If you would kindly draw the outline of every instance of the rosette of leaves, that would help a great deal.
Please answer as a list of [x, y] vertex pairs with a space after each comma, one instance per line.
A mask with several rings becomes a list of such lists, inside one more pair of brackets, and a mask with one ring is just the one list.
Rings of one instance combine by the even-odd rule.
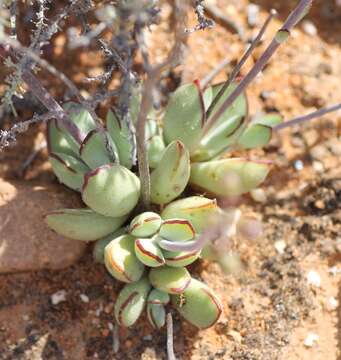
[[[186, 84], [178, 88], [171, 96], [162, 120], [165, 143], [168, 144], [176, 139], [181, 141], [189, 150], [191, 162], [191, 173], [189, 182], [195, 188], [207, 193], [220, 196], [237, 196], [245, 193], [257, 187], [263, 182], [269, 171], [269, 166], [266, 162], [249, 160], [244, 158], [226, 158], [227, 153], [237, 150], [247, 150], [267, 145], [271, 138], [273, 127], [281, 122], [282, 118], [277, 114], [259, 115], [250, 120], [248, 114], [248, 105], [246, 95], [243, 93], [218, 117], [219, 108], [235, 88], [236, 84], [232, 83], [226, 90], [222, 90], [223, 84], [214, 85], [202, 90], [198, 81], [192, 84]], [[215, 115], [216, 119], [209, 129], [205, 129], [205, 125]]]
[[[166, 315], [165, 306], [171, 301], [173, 305], [185, 319], [200, 328], [206, 328], [215, 324], [219, 317], [222, 310], [220, 301], [210, 288], [201, 282], [192, 278], [186, 267], [198, 259], [201, 252], [201, 248], [194, 251], [168, 251], [168, 244], [181, 242], [186, 243], [193, 243], [198, 235], [191, 221], [183, 218], [173, 218], [163, 219], [155, 212], [144, 212], [133, 219], [128, 226], [127, 231], [120, 234], [115, 233], [111, 236], [97, 242], [94, 249], [94, 255], [97, 260], [103, 262], [109, 273], [116, 279], [126, 283], [118, 296], [115, 306], [115, 317], [118, 324], [128, 327], [135, 323], [146, 307], [148, 319], [153, 327], [160, 328], [165, 324]], [[197, 224], [204, 219], [204, 215], [217, 211], [217, 207], [198, 208], [193, 201], [192, 218]]]
[[[125, 222], [137, 204], [140, 196], [140, 180], [132, 170], [133, 164], [131, 135], [127, 124], [120, 121], [117, 115], [111, 111], [107, 113], [106, 128], [99, 126], [87, 110], [76, 104], [71, 103], [64, 106], [70, 118], [84, 138], [80, 144], [55, 120], [49, 121], [47, 135], [50, 162], [53, 170], [59, 181], [72, 189], [80, 192], [87, 209], [61, 209], [46, 216], [46, 221], [51, 228], [65, 236], [79, 240], [89, 241], [98, 239], [115, 231]], [[146, 127], [147, 146], [151, 166], [155, 167], [151, 174], [153, 202], [158, 204], [167, 203], [180, 196], [189, 181], [190, 171], [189, 153], [180, 141], [174, 141], [165, 147], [160, 129], [155, 120], [148, 120]], [[82, 231], [75, 230], [83, 220]]]

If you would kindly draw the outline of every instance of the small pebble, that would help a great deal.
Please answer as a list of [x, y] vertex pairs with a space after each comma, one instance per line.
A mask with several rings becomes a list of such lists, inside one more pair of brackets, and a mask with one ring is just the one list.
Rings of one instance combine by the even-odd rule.
[[296, 160], [294, 164], [295, 169], [298, 171], [302, 171], [304, 169], [304, 165], [302, 161], [300, 160]]
[[22, 317], [24, 321], [28, 321], [29, 320], [29, 316], [27, 315], [23, 315]]
[[305, 33], [310, 36], [316, 36], [318, 32], [316, 26], [310, 21], [306, 20], [302, 22], [302, 28]]
[[316, 271], [312, 270], [310, 271], [309, 271], [307, 275], [307, 279], [308, 285], [311, 285], [315, 287], [320, 287], [321, 285], [321, 280], [320, 276]]
[[334, 311], [338, 308], [338, 304], [339, 304], [337, 299], [334, 297], [330, 297], [327, 301], [326, 307], [328, 311]]
[[267, 197], [265, 191], [263, 189], [259, 188], [258, 189], [254, 189], [250, 191], [250, 194], [253, 200], [260, 203], [265, 203], [267, 201]]
[[258, 5], [254, 4], [249, 4], [247, 7], [247, 20], [250, 27], [254, 27], [258, 24], [259, 20], [259, 14], [260, 8]]
[[322, 163], [318, 161], [314, 161], [312, 165], [314, 170], [318, 173], [321, 173], [325, 171], [323, 170], [325, 170], [323, 165]]
[[287, 245], [284, 240], [279, 240], [275, 242], [274, 246], [277, 252], [282, 255], [284, 253], [287, 246]]
[[89, 303], [89, 297], [88, 296], [84, 294], [80, 294], [80, 298], [82, 302], [87, 303]]
[[152, 335], [148, 334], [149, 335], [144, 336], [143, 339], [145, 341], [151, 341], [152, 339]]
[[56, 305], [62, 302], [66, 301], [66, 291], [64, 290], [60, 290], [55, 293], [51, 295], [51, 301], [52, 305]]
[[319, 340], [319, 336], [317, 334], [313, 333], [309, 333], [305, 339], [304, 341], [304, 345], [309, 348], [314, 346], [318, 341]]
[[325, 205], [323, 201], [321, 200], [317, 200], [314, 202], [314, 206], [318, 209], [322, 210], [325, 209]]
[[242, 341], [242, 336], [239, 332], [232, 330], [231, 329], [228, 333], [228, 337], [229, 336], [236, 342], [240, 344]]

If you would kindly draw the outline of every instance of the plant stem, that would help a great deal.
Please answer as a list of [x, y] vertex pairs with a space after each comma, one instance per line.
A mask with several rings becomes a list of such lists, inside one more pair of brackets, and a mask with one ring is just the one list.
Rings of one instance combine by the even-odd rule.
[[25, 69], [22, 73], [22, 78], [25, 82], [31, 91], [38, 99], [50, 112], [55, 114], [56, 119], [60, 122], [63, 127], [68, 130], [68, 131], [79, 144], [81, 144], [85, 137], [85, 134], [74, 124], [66, 113], [63, 109], [58, 103], [49, 93], [43, 86], [38, 78], [33, 75], [31, 71]]
[[172, 314], [169, 312], [167, 315], [167, 350], [168, 360], [176, 360], [175, 353], [174, 355], [173, 336], [173, 323]]
[[186, 6], [187, 1], [176, 0], [174, 3], [174, 13], [177, 20], [175, 28], [175, 37], [174, 44], [166, 60], [162, 63], [157, 65], [151, 66], [147, 70], [147, 77], [144, 83], [140, 108], [137, 121], [136, 130], [137, 154], [139, 175], [141, 183], [142, 203], [145, 209], [150, 208], [150, 177], [148, 155], [147, 151], [145, 131], [148, 114], [152, 105], [153, 99], [152, 95], [155, 87], [161, 76], [163, 71], [173, 65], [178, 59], [180, 55], [183, 42], [186, 35], [184, 31], [185, 26]]
[[206, 134], [209, 130], [219, 118], [247, 87], [265, 67], [268, 62], [288, 36], [293, 27], [299, 22], [306, 13], [307, 9], [311, 6], [313, 0], [301, 0], [297, 6], [289, 16], [280, 30], [278, 30], [272, 41], [264, 52], [253, 67], [238, 85], [236, 88], [224, 102], [220, 108], [215, 113], [207, 122], [203, 130], [203, 134]]
[[270, 13], [259, 32], [256, 37], [246, 51], [239, 62], [233, 70], [231, 74], [228, 79], [213, 100], [211, 104], [206, 113], [206, 118], [208, 119], [215, 107], [218, 102], [225, 92], [227, 88], [231, 85], [240, 71], [242, 67], [250, 56], [255, 48], [261, 40], [269, 24], [273, 17], [277, 14], [276, 10], [272, 9]]
[[325, 108], [319, 110], [308, 114], [306, 115], [300, 116], [290, 120], [282, 123], [272, 128], [276, 131], [279, 131], [286, 128], [297, 125], [301, 124], [301, 123], [309, 121], [317, 118], [327, 114], [333, 112], [340, 110], [341, 110], [341, 103]]

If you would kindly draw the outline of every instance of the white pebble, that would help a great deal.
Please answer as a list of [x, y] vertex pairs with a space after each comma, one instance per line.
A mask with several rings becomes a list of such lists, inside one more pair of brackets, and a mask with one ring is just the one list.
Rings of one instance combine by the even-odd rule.
[[254, 4], [249, 4], [247, 7], [247, 14], [248, 24], [252, 27], [256, 26], [258, 24], [259, 20], [259, 16], [260, 8], [258, 5]]
[[85, 303], [89, 303], [89, 297], [88, 296], [84, 294], [80, 294], [81, 301]]
[[265, 191], [263, 189], [259, 188], [258, 188], [250, 191], [250, 194], [253, 200], [257, 202], [264, 203], [267, 201], [267, 197]]
[[325, 172], [324, 171], [324, 167], [322, 163], [318, 161], [314, 161], [312, 165], [314, 170], [319, 173]]
[[297, 160], [296, 162], [295, 160], [294, 166], [297, 171], [302, 171], [304, 167], [304, 165], [302, 161], [301, 160]]
[[279, 240], [275, 242], [274, 246], [276, 250], [279, 254], [283, 254], [287, 246], [287, 245], [284, 240]]
[[304, 341], [304, 345], [309, 348], [314, 346], [318, 341], [319, 340], [319, 336], [317, 334], [313, 333], [309, 333], [305, 339]]
[[62, 302], [66, 301], [66, 291], [64, 290], [60, 290], [55, 293], [51, 295], [51, 302], [53, 305], [57, 305]]
[[334, 297], [330, 297], [327, 302], [327, 306], [326, 306], [328, 311], [333, 311], [337, 309], [338, 305], [338, 300]]
[[314, 36], [316, 36], [318, 31], [317, 30], [316, 26], [310, 21], [307, 20], [302, 23], [302, 27], [304, 31], [307, 35]]
[[310, 271], [309, 271], [307, 275], [307, 279], [308, 285], [310, 285], [316, 287], [320, 287], [321, 285], [321, 280], [320, 276], [316, 271], [312, 270]]

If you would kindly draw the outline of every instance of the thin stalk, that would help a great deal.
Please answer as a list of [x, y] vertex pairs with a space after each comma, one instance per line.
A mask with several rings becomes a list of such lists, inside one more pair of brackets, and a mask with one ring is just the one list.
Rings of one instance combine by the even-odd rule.
[[207, 122], [203, 130], [203, 134], [204, 136], [219, 118], [233, 103], [264, 68], [283, 42], [287, 39], [290, 34], [290, 32], [293, 28], [302, 18], [304, 16], [311, 5], [313, 0], [300, 0], [300, 1], [296, 8], [294, 9], [285, 22], [282, 28], [278, 30], [272, 41], [253, 67], [238, 85], [236, 88], [224, 102], [220, 108], [216, 112]]
[[167, 350], [168, 360], [176, 360], [175, 354], [174, 354], [173, 335], [173, 323], [172, 314], [169, 312], [167, 315]]
[[147, 77], [144, 83], [140, 108], [137, 120], [136, 132], [138, 167], [141, 184], [142, 204], [147, 210], [150, 206], [150, 195], [151, 191], [150, 186], [150, 177], [148, 156], [146, 144], [146, 136], [145, 131], [148, 114], [152, 106], [152, 95], [155, 87], [164, 71], [172, 66], [177, 61], [180, 56], [183, 42], [186, 35], [184, 31], [185, 26], [186, 6], [187, 1], [176, 0], [174, 4], [174, 11], [177, 21], [175, 29], [175, 42], [167, 58], [163, 63], [156, 65], [150, 67], [147, 72]]
[[230, 63], [230, 59], [228, 58], [227, 58], [223, 60], [217, 65], [212, 70], [207, 76], [200, 81], [201, 88], [204, 89], [208, 86], [219, 73]]
[[29, 89], [38, 99], [50, 112], [55, 114], [56, 119], [60, 122], [63, 127], [68, 130], [68, 131], [79, 144], [81, 144], [85, 137], [85, 134], [74, 124], [66, 113], [63, 109], [58, 103], [43, 86], [38, 78], [33, 75], [31, 71], [25, 70], [22, 74], [22, 78], [25, 82], [29, 88]]
[[222, 88], [215, 97], [212, 102], [206, 113], [206, 118], [208, 119], [214, 109], [216, 105], [227, 89], [233, 82], [243, 66], [261, 40], [273, 17], [277, 14], [276, 10], [272, 9], [269, 15], [260, 30], [256, 37], [252, 42], [244, 54], [239, 62], [234, 69]]
[[301, 124], [320, 117], [329, 113], [341, 110], [341, 103], [325, 108], [319, 110], [308, 114], [306, 115], [300, 116], [284, 122], [272, 128], [276, 131], [279, 131], [289, 127]]

